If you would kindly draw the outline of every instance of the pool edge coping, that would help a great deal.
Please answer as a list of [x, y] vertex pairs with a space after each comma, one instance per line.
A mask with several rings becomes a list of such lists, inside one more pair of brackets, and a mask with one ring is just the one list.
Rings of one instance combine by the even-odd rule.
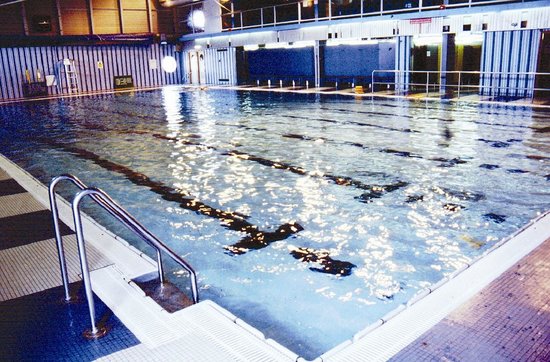
[[479, 100], [455, 98], [444, 99], [431, 96], [409, 97], [405, 95], [387, 94], [376, 92], [355, 93], [354, 91], [348, 91], [340, 90], [328, 91], [313, 87], [308, 89], [293, 89], [272, 87], [268, 88], [254, 87], [244, 88], [240, 86], [216, 85], [194, 85], [182, 84], [180, 85], [170, 85], [169, 87], [179, 87], [203, 90], [212, 89], [226, 89], [240, 91], [249, 91], [268, 92], [283, 93], [306, 94], [336, 95], [360, 98], [383, 99], [399, 99], [413, 102], [416, 101], [456, 103], [465, 103], [489, 105], [495, 105], [511, 107], [526, 107], [546, 110], [550, 109], [550, 105], [527, 103], [519, 103], [500, 101]]

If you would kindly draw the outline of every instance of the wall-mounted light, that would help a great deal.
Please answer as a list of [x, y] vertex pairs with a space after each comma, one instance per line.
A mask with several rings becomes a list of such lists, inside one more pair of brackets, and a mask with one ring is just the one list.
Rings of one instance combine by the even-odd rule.
[[481, 45], [483, 41], [483, 34], [479, 32], [480, 33], [468, 32], [461, 32], [463, 33], [458, 33], [455, 37], [455, 44], [460, 45]]
[[248, 45], [244, 45], [243, 47], [245, 51], [254, 51], [259, 49], [259, 46], [256, 44], [252, 44]]
[[164, 71], [168, 73], [172, 73], [176, 71], [177, 67], [177, 63], [175, 58], [171, 56], [166, 56], [162, 59], [161, 64], [161, 66]]
[[201, 10], [193, 10], [189, 15], [189, 17], [188, 22], [190, 26], [196, 29], [204, 29], [205, 27], [205, 16], [203, 11]]

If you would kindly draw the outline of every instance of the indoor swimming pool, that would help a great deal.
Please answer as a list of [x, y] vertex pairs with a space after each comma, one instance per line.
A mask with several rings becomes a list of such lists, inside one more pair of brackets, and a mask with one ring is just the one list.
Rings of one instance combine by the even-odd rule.
[[[53, 176], [70, 172], [88, 184], [102, 188], [198, 271], [201, 299], [211, 299], [298, 354], [311, 359], [347, 339], [419, 292], [470, 261], [550, 207], [550, 125], [548, 112], [527, 107], [359, 98], [329, 95], [167, 87], [161, 90], [17, 103], [0, 107], [0, 152], [47, 185]], [[90, 208], [88, 212], [150, 255], [154, 254], [143, 243], [129, 236], [102, 213]], [[173, 265], [170, 278], [175, 282], [187, 276]]]

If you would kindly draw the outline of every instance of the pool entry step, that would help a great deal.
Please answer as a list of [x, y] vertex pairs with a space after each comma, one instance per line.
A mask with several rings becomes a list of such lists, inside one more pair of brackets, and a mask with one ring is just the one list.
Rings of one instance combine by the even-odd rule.
[[190, 306], [194, 304], [192, 300], [175, 285], [169, 281], [166, 280], [161, 284], [157, 274], [153, 272], [133, 279], [131, 282], [135, 283], [145, 294], [147, 296], [151, 298], [165, 310], [170, 313], [172, 313]]
[[[168, 347], [172, 356], [184, 356], [186, 360], [294, 361], [299, 357], [270, 338], [266, 339], [263, 334], [213, 302], [207, 300], [172, 313], [158, 304], [143, 291], [133, 280], [126, 278], [116, 266], [112, 265], [90, 272], [94, 292], [139, 340], [143, 344], [135, 347], [137, 353], [145, 347], [149, 353], [155, 353], [155, 349]], [[125, 351], [126, 358], [133, 351]]]

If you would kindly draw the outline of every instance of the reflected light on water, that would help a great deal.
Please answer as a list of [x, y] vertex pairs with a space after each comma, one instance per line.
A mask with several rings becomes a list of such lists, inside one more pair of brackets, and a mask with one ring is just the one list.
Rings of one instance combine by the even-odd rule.
[[174, 132], [168, 136], [176, 136], [181, 127], [181, 122], [183, 122], [183, 118], [181, 112], [181, 107], [180, 94], [179, 90], [172, 88], [165, 88], [162, 90], [163, 104], [165, 111], [167, 126], [168, 130]]

